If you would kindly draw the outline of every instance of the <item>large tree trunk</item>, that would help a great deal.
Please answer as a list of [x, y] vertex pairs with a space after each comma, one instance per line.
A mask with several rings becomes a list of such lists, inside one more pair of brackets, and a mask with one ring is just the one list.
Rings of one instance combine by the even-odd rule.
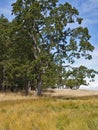
[[24, 82], [25, 80], [24, 84], [25, 82], [25, 94], [26, 96], [30, 94], [31, 87], [31, 83], [28, 79], [27, 77], [27, 73], [25, 73]]
[[26, 95], [29, 95], [31, 91], [31, 84], [29, 80], [26, 85], [25, 92]]
[[42, 83], [41, 74], [39, 74], [37, 78], [37, 85], [36, 92], [37, 96], [41, 96], [42, 90]]
[[3, 69], [4, 68], [0, 69], [1, 74], [0, 77], [0, 91], [2, 91], [2, 87], [3, 79]]
[[5, 70], [3, 66], [2, 71], [2, 91], [5, 92], [6, 92], [6, 88], [4, 83], [6, 78], [5, 75]]

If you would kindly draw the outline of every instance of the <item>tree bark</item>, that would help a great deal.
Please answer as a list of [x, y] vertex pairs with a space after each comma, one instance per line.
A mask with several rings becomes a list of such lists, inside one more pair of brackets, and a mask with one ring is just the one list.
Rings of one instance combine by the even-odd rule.
[[26, 85], [25, 91], [26, 95], [29, 95], [31, 90], [31, 84], [29, 80]]
[[6, 88], [4, 83], [5, 81], [5, 77], [6, 79], [5, 74], [5, 70], [3, 66], [2, 71], [2, 91], [5, 92], [6, 92]]
[[42, 92], [42, 83], [41, 74], [39, 74], [37, 78], [37, 85], [36, 92], [37, 96], [41, 96]]

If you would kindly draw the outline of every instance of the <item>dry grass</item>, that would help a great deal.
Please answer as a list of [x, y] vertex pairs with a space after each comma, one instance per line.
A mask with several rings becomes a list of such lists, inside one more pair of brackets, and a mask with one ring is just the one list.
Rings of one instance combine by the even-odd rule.
[[[0, 130], [97, 130], [98, 128], [98, 98], [92, 98], [92, 95], [97, 95], [97, 92], [90, 92], [82, 90], [76, 90], [78, 91], [72, 90], [67, 90], [61, 91], [55, 90], [55, 92], [50, 93], [49, 91], [44, 93], [45, 95], [49, 94], [50, 95], [51, 93], [51, 97], [46, 97], [48, 98], [42, 97], [37, 98], [33, 95], [34, 96], [28, 96], [28, 97], [15, 94], [0, 94], [0, 101], [1, 99], [0, 106]], [[59, 98], [64, 96], [66, 97], [67, 94], [67, 98], [68, 97], [72, 96], [75, 97], [74, 101], [72, 98], [67, 100], [66, 98], [65, 99]], [[85, 100], [79, 99], [81, 98], [76, 98], [80, 96], [85, 96], [85, 98]], [[89, 96], [89, 98], [86, 97], [87, 96]], [[56, 98], [58, 96], [60, 97]], [[55, 98], [51, 98], [54, 97], [56, 97]]]
[[20, 93], [11, 93], [7, 92], [9, 93], [0, 93], [0, 101], [4, 101], [15, 100], [23, 100], [34, 99], [38, 98], [34, 95], [35, 94], [27, 96], [23, 95]]
[[[43, 92], [43, 96], [47, 97], [51, 97], [66, 98], [64, 99], [69, 98], [69, 99], [72, 98], [76, 98], [79, 97], [77, 98], [81, 97], [79, 98], [84, 97], [92, 97], [90, 96], [95, 97], [93, 96], [97, 97], [98, 95], [98, 91], [84, 90], [74, 90], [67, 89], [63, 90], [48, 90]], [[26, 99], [24, 100], [31, 99], [36, 99], [37, 98], [34, 91], [33, 90], [29, 96], [22, 95], [21, 93], [0, 93], [0, 101], [4, 101], [9, 100], [7, 101], [12, 100], [21, 100]]]
[[52, 93], [52, 96], [61, 96], [70, 97], [68, 98], [73, 97], [80, 97], [93, 96], [98, 96], [98, 91], [86, 90], [79, 90], [81, 89], [75, 90], [66, 89], [64, 90], [54, 90], [54, 93]]
[[97, 130], [98, 128], [98, 99], [84, 100], [79, 100], [81, 99], [75, 100], [67, 100], [52, 98], [37, 98], [39, 99], [26, 100], [22, 100], [8, 101], [0, 102], [0, 130]]
[[53, 90], [45, 91], [43, 94], [44, 96], [49, 97], [59, 98], [68, 99], [74, 99], [81, 98], [83, 99], [88, 98], [92, 98], [90, 97], [94, 98], [92, 97], [98, 97], [98, 91], [84, 90], [75, 90], [66, 89], [62, 90]]

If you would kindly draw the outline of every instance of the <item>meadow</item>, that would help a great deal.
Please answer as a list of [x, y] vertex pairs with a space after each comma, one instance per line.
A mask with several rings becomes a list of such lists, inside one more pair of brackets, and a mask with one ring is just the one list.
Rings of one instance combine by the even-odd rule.
[[0, 101], [0, 130], [98, 130], [98, 97], [96, 96], [88, 96], [90, 97], [79, 98], [81, 97], [70, 98], [52, 97], [48, 97], [30, 98], [30, 97], [26, 99], [27, 98], [12, 100], [4, 100]]

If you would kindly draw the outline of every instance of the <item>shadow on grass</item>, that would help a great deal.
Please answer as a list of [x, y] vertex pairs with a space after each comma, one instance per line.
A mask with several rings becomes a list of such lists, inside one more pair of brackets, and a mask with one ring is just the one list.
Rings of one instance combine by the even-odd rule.
[[54, 91], [50, 92], [48, 91], [44, 91], [41, 97], [50, 98], [60, 99], [71, 100], [85, 100], [94, 99], [98, 99], [98, 95], [88, 95], [80, 96], [66, 95], [53, 95], [51, 94], [56, 92]]
[[68, 100], [85, 100], [94, 99], [98, 99], [98, 95], [94, 95], [86, 96], [67, 96], [63, 95], [65, 96], [61, 95], [59, 96], [51, 96], [51, 98], [63, 99]]

